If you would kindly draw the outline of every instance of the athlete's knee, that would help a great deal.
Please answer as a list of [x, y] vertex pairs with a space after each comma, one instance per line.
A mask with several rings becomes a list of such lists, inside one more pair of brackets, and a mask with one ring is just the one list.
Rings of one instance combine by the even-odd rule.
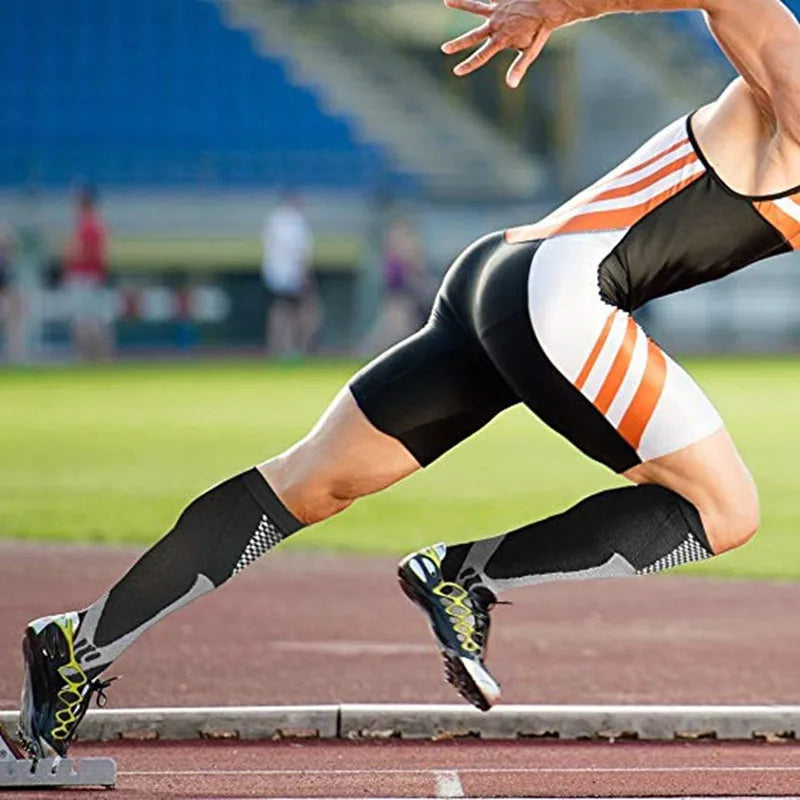
[[757, 531], [760, 523], [760, 507], [756, 486], [748, 479], [736, 491], [716, 500], [700, 510], [707, 535], [716, 555], [744, 545], [752, 539]]
[[726, 530], [721, 536], [725, 550], [729, 550], [742, 546], [750, 541], [756, 535], [760, 522], [760, 507], [756, 490], [754, 486], [743, 495], [740, 495], [731, 502], [726, 515]]
[[332, 476], [308, 484], [298, 496], [298, 502], [306, 524], [311, 524], [322, 521], [343, 511], [353, 504], [362, 495], [347, 483]]
[[358, 495], [349, 483], [330, 471], [321, 469], [316, 459], [301, 444], [259, 467], [282, 501], [298, 520], [308, 525], [320, 522], [346, 509], [357, 499]]
[[298, 519], [307, 524], [321, 521], [347, 508], [358, 498], [382, 490], [418, 469], [420, 465], [399, 441], [375, 428], [359, 407], [349, 390], [343, 390], [337, 397], [311, 432], [303, 439], [281, 455], [259, 467], [280, 498]]
[[311, 525], [325, 520], [347, 509], [358, 498], [344, 495], [334, 487], [329, 485], [313, 483], [290, 483], [283, 486], [279, 495], [282, 501], [295, 517], [305, 525]]

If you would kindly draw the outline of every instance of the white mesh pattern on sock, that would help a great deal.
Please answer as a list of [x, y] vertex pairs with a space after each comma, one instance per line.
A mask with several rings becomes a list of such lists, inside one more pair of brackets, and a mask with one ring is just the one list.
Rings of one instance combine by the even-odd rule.
[[679, 566], [684, 564], [701, 561], [710, 558], [713, 554], [690, 533], [687, 539], [672, 551], [652, 564], [636, 571], [640, 574], [650, 574]]
[[233, 571], [234, 576], [247, 567], [265, 553], [283, 540], [283, 535], [276, 525], [264, 514], [259, 524]]

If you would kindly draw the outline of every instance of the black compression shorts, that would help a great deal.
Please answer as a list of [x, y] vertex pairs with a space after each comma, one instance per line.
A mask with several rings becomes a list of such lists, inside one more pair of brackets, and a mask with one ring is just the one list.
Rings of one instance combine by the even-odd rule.
[[349, 387], [360, 408], [375, 427], [402, 442], [423, 467], [487, 424], [498, 413], [520, 402], [589, 456], [620, 473], [641, 462], [636, 451], [596, 407], [554, 365], [545, 354], [532, 328], [528, 307], [528, 276], [540, 242], [508, 244], [500, 232], [481, 238], [460, 255], [446, 275], [429, 320], [421, 330], [376, 359], [353, 378]]

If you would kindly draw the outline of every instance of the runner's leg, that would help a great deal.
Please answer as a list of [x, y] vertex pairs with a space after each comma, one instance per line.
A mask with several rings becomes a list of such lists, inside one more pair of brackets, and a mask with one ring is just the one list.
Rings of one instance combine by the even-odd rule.
[[667, 487], [685, 498], [697, 508], [713, 552], [719, 554], [743, 545], [751, 539], [759, 526], [759, 502], [754, 481], [737, 450], [727, 430], [722, 429], [708, 437], [675, 453], [652, 459], [627, 471], [624, 475], [636, 484], [655, 484]]
[[379, 491], [390, 486], [420, 468], [420, 464], [401, 442], [374, 427], [357, 405], [350, 390], [347, 386], [338, 395], [308, 435], [284, 453], [258, 466], [258, 470], [292, 513], [305, 526], [324, 520], [350, 506], [356, 499]]
[[[100, 673], [154, 623], [198, 597], [218, 587], [291, 534], [344, 509], [357, 498], [385, 488], [433, 460], [480, 428], [499, 412], [517, 401], [479, 346], [463, 331], [444, 298], [440, 298], [426, 327], [367, 366], [339, 394], [308, 436], [278, 457], [213, 487], [186, 507], [170, 532], [150, 549], [112, 589], [81, 613], [75, 644], [77, 661], [92, 676]], [[480, 244], [466, 252], [459, 263], [468, 273], [488, 245]]]
[[513, 265], [483, 281], [474, 323], [482, 344], [507, 382], [536, 414], [588, 455], [630, 478], [637, 486], [600, 492], [563, 513], [498, 537], [448, 548], [442, 568], [447, 579], [481, 583], [496, 592], [515, 586], [565, 578], [612, 577], [653, 572], [707, 557], [747, 542], [757, 527], [758, 506], [753, 484], [716, 411], [692, 378], [645, 336], [632, 317], [602, 301], [598, 292], [595, 238], [576, 236], [542, 244], [531, 254], [530, 245], [506, 246], [505, 263]]

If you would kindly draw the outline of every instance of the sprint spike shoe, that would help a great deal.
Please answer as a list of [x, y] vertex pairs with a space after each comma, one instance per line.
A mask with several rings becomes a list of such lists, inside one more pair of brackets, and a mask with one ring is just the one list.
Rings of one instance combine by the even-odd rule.
[[446, 680], [468, 701], [485, 712], [500, 698], [500, 687], [487, 670], [484, 663], [490, 624], [489, 611], [496, 601], [494, 595], [483, 587], [469, 589], [457, 583], [445, 581], [440, 568], [446, 551], [445, 544], [438, 544], [411, 554], [401, 561], [398, 568], [400, 586], [409, 598], [425, 612], [444, 660]]
[[34, 759], [56, 756], [64, 757], [77, 728], [84, 716], [93, 695], [98, 692], [98, 705], [105, 704], [104, 690], [111, 681], [101, 681], [89, 678], [75, 657], [74, 639], [79, 623], [79, 616], [75, 611], [34, 620], [25, 628], [22, 644], [25, 671], [21, 702], [19, 734], [24, 745]]

